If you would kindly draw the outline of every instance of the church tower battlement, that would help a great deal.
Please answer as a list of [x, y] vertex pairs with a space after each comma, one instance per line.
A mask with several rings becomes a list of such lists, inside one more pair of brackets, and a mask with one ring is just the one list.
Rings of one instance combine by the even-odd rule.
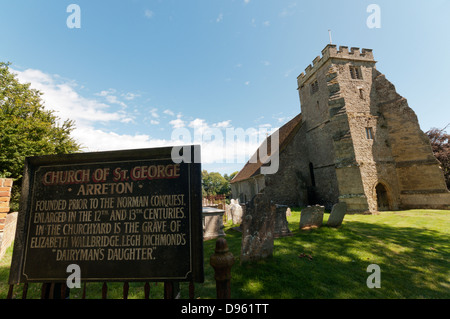
[[363, 48], [360, 52], [360, 49], [356, 47], [351, 47], [349, 51], [348, 46], [340, 46], [338, 51], [337, 46], [333, 44], [328, 44], [322, 51], [322, 57], [318, 56], [313, 60], [313, 64], [308, 66], [297, 78], [298, 86], [299, 87], [308, 80], [310, 76], [316, 72], [319, 68], [331, 58], [347, 60], [361, 61], [366, 62], [375, 62], [372, 49], [367, 49]]

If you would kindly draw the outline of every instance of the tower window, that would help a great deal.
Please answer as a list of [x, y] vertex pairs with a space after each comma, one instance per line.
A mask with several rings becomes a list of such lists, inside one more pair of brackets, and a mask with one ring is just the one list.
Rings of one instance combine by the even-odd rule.
[[360, 67], [354, 66], [350, 66], [350, 70], [351, 78], [354, 79], [362, 79], [362, 75]]
[[319, 89], [318, 83], [317, 80], [315, 81], [311, 84], [311, 94], [312, 94], [316, 93]]
[[359, 90], [359, 95], [361, 99], [364, 99], [364, 91], [361, 87]]
[[367, 127], [366, 129], [365, 127], [366, 133], [367, 140], [368, 139], [373, 140], [373, 129], [371, 127]]

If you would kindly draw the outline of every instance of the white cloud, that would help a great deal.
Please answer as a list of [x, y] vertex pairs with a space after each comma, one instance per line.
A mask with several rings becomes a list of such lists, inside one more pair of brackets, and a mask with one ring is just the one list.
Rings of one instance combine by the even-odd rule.
[[269, 27], [270, 25], [270, 21], [264, 21], [263, 24], [264, 26]]
[[130, 93], [122, 94], [122, 95], [126, 100], [130, 101], [135, 99], [136, 98], [140, 96], [141, 95], [137, 94], [129, 92]]
[[163, 111], [164, 114], [172, 116], [175, 116], [175, 113], [169, 109], [167, 109]]
[[181, 116], [179, 115], [178, 114], [177, 119], [170, 121], [169, 124], [172, 125], [173, 128], [176, 129], [185, 127], [185, 123], [182, 119], [181, 121]]
[[150, 19], [153, 18], [154, 14], [154, 12], [148, 9], [146, 9], [144, 14], [146, 18]]
[[109, 132], [91, 127], [85, 127], [82, 129], [78, 129], [73, 132], [73, 137], [79, 141], [83, 142], [84, 150], [89, 152], [104, 151], [127, 149], [136, 149], [143, 148], [160, 147], [169, 145], [169, 141], [161, 139], [152, 139], [150, 136], [137, 134], [136, 135], [122, 134], [118, 134], [114, 132]]
[[206, 122], [206, 121], [202, 119], [197, 118], [190, 122], [188, 126], [193, 129], [202, 134], [206, 132], [209, 128], [209, 126]]
[[213, 127], [221, 128], [225, 128], [230, 126], [231, 120], [228, 120], [224, 121], [213, 124]]
[[294, 15], [296, 11], [295, 9], [297, 5], [297, 3], [293, 2], [295, 3], [292, 3], [285, 8], [279, 13], [279, 17], [283, 18], [286, 17]]
[[155, 118], [159, 118], [159, 114], [157, 113], [158, 109], [156, 108], [154, 108], [150, 110], [150, 112], [151, 116]]
[[[56, 115], [63, 120], [69, 118], [79, 123], [83, 123], [119, 121], [128, 118], [126, 113], [111, 110], [110, 105], [101, 102], [95, 99], [86, 98], [80, 95], [76, 90], [76, 83], [68, 81], [66, 82], [61, 82], [59, 77], [50, 75], [38, 70], [28, 69], [24, 71], [10, 70], [16, 74], [20, 82], [25, 83], [31, 83], [31, 87], [44, 93], [42, 99], [46, 107], [56, 111]], [[106, 91], [101, 94], [107, 95], [109, 91]]]
[[221, 12], [217, 18], [216, 17], [216, 22], [222, 22], [223, 20], [223, 15]]
[[116, 104], [121, 106], [125, 108], [127, 106], [124, 102], [120, 101], [116, 95], [115, 96], [116, 90], [114, 89], [110, 89], [108, 90], [104, 90], [99, 93], [98, 93], [94, 95], [100, 96], [105, 98], [108, 103], [112, 104]]
[[244, 0], [245, 5], [246, 4], [250, 3], [251, 0]]
[[[71, 135], [82, 145], [84, 151], [97, 151], [130, 148], [153, 147], [152, 145], [160, 146], [163, 140], [154, 140], [146, 135], [122, 135], [112, 132], [108, 132], [96, 128], [97, 125], [111, 122], [130, 123], [134, 121], [134, 115], [127, 113], [124, 109], [114, 110], [108, 104], [101, 102], [94, 98], [89, 98], [82, 96], [75, 90], [79, 89], [74, 81], [66, 80], [61, 80], [60, 76], [47, 74], [39, 70], [28, 69], [24, 71], [10, 70], [18, 76], [20, 83], [31, 83], [31, 87], [38, 90], [44, 94], [41, 97], [47, 110], [53, 110], [58, 117], [63, 121], [69, 119], [75, 121], [75, 128]], [[94, 95], [104, 98], [112, 104], [120, 104], [115, 98], [116, 89], [108, 89]]]
[[[74, 120], [76, 127], [72, 133], [73, 138], [82, 145], [84, 151], [90, 152], [129, 149], [164, 147], [176, 145], [185, 145], [184, 141], [172, 140], [172, 136], [165, 138], [155, 138], [147, 134], [127, 133], [120, 134], [109, 129], [104, 128], [103, 124], [124, 123], [131, 123], [140, 115], [129, 111], [125, 108], [113, 107], [117, 101], [111, 97], [126, 97], [119, 94], [113, 89], [102, 90], [91, 98], [83, 96], [76, 90], [80, 90], [75, 81], [63, 80], [59, 76], [48, 74], [38, 70], [29, 70], [22, 71], [12, 71], [17, 74], [20, 82], [31, 83], [31, 87], [37, 89], [43, 93], [42, 98], [47, 108], [55, 110], [57, 115], [63, 120], [68, 119]], [[231, 120], [226, 120], [209, 125], [205, 119], [195, 118], [186, 124], [181, 113], [169, 123], [174, 129], [183, 128], [191, 133], [189, 143], [199, 143], [202, 148], [202, 163], [211, 163], [244, 164], [261, 144], [262, 140], [254, 138], [258, 132], [258, 128], [249, 131], [246, 138], [237, 138], [227, 142], [226, 130], [235, 130], [231, 125]], [[151, 117], [142, 120], [153, 125], [160, 125], [158, 110], [154, 107], [150, 112]], [[110, 104], [98, 101], [98, 98], [113, 101]], [[171, 116], [175, 115], [170, 109], [162, 112]], [[270, 125], [265, 125], [259, 128], [270, 129]], [[200, 137], [200, 141], [195, 140], [196, 134]], [[127, 96], [131, 99], [133, 95]]]

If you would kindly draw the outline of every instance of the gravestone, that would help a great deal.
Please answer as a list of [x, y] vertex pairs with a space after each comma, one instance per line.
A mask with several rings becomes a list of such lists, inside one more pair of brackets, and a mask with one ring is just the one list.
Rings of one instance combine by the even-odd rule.
[[334, 205], [330, 214], [329, 218], [327, 222], [327, 226], [332, 227], [339, 227], [342, 223], [347, 210], [347, 206], [345, 202], [341, 202]]
[[225, 207], [225, 218], [226, 222], [227, 222], [232, 219], [231, 216], [231, 206], [230, 204], [226, 204]]
[[287, 211], [289, 207], [285, 205], [276, 205], [275, 225], [274, 236], [276, 238], [289, 236], [293, 235], [289, 229], [287, 219], [286, 220]]
[[318, 228], [322, 226], [323, 220], [324, 211], [325, 207], [318, 205], [314, 205], [316, 206], [309, 206], [301, 210], [300, 224], [299, 227], [301, 229], [305, 229]]
[[253, 198], [246, 206], [246, 211], [241, 225], [242, 229], [242, 238], [240, 259], [241, 263], [260, 260], [272, 256], [274, 244], [274, 233], [275, 223], [276, 207], [270, 203], [269, 197], [262, 194], [256, 194]]
[[286, 212], [286, 216], [288, 217], [292, 216], [292, 213], [290, 207], [287, 207]]
[[243, 213], [243, 209], [238, 200], [232, 200], [230, 206], [230, 211], [231, 219], [233, 224], [240, 224], [242, 223]]

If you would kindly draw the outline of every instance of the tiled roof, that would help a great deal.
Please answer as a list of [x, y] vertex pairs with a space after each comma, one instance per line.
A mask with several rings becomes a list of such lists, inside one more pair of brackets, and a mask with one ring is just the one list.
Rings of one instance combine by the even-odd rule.
[[[302, 121], [302, 117], [301, 113], [300, 113], [284, 125], [278, 130], [279, 134], [279, 152], [281, 153], [289, 143], [297, 132], [301, 125]], [[239, 182], [247, 179], [253, 176], [259, 175], [262, 164], [258, 155], [258, 161], [253, 163], [252, 164], [249, 160], [233, 179], [231, 183]], [[261, 145], [252, 157], [256, 157], [260, 149], [266, 148], [266, 142], [268, 145], [267, 150], [268, 156], [272, 155], [271, 144], [271, 136], [269, 136]], [[262, 151], [262, 155], [266, 153], [265, 151]]]

